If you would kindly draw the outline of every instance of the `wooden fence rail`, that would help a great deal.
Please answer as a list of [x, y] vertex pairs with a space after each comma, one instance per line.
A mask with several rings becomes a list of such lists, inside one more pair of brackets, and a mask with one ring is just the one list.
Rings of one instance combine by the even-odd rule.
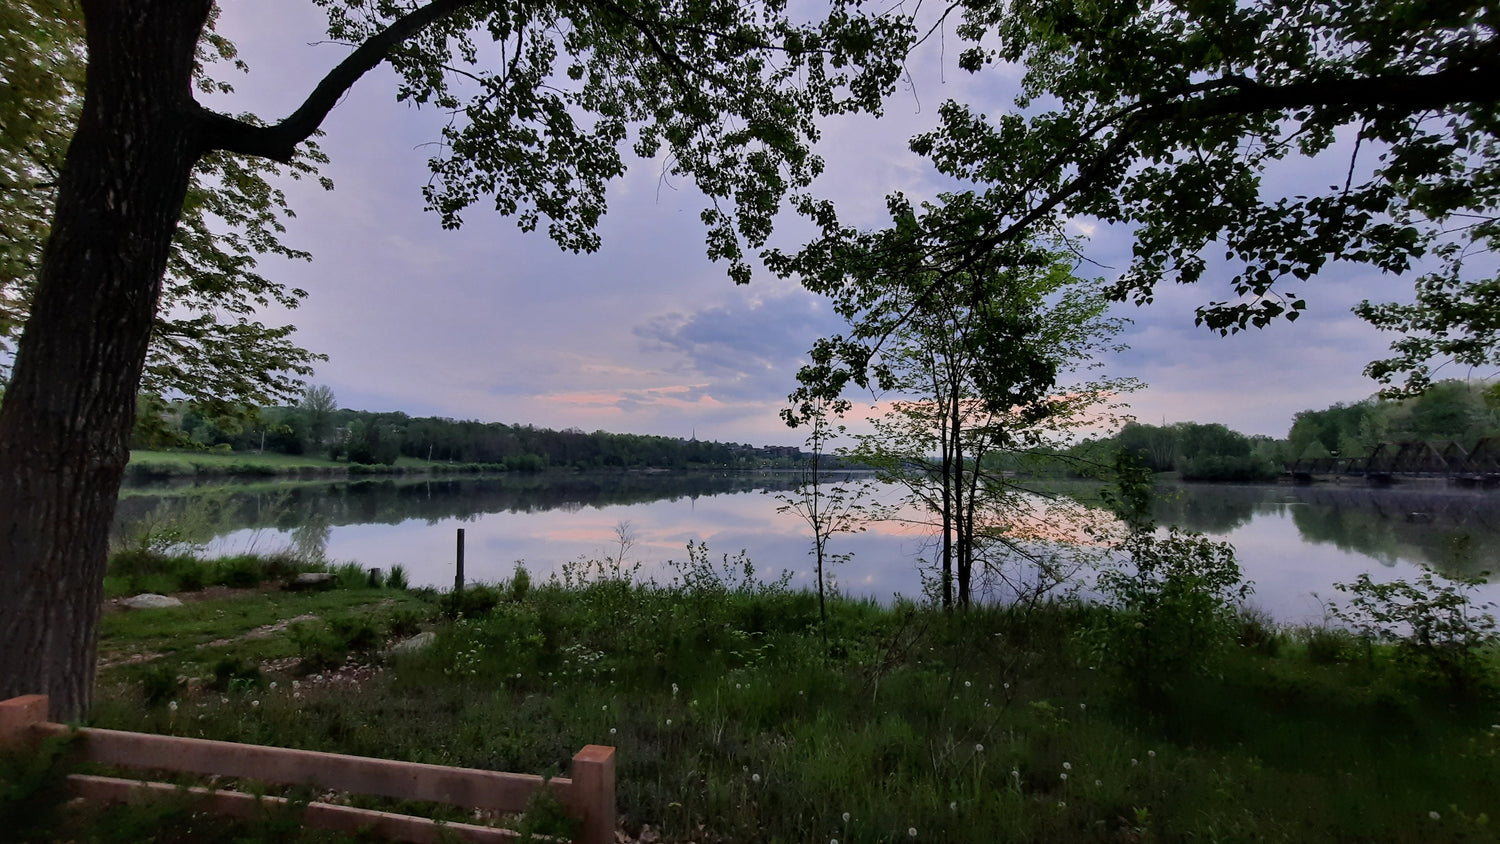
[[[576, 844], [606, 844], [613, 842], [616, 810], [614, 747], [588, 745], [572, 758], [572, 777], [546, 780], [539, 776], [395, 761], [322, 752], [90, 728], [76, 729], [46, 721], [47, 697], [27, 696], [0, 702], [0, 747], [56, 735], [78, 735], [77, 759], [125, 767], [250, 779], [263, 782], [507, 812], [521, 812], [536, 789], [549, 787], [581, 822]], [[513, 841], [518, 835], [508, 830], [465, 824], [442, 824], [425, 818], [312, 802], [301, 817], [305, 826], [351, 832], [366, 829], [386, 838], [435, 843], [446, 835], [473, 842]], [[258, 798], [247, 793], [199, 788], [183, 790], [169, 784], [77, 775], [68, 777], [74, 793], [87, 799], [122, 800], [139, 793], [189, 793], [200, 799], [205, 809], [240, 817], [253, 816], [261, 804], [286, 804], [279, 798]]]

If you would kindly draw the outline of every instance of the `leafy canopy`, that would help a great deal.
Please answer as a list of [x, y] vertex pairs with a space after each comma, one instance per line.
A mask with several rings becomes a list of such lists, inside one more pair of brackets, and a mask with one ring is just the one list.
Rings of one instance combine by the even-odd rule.
[[[942, 173], [976, 186], [914, 212], [902, 197], [892, 197], [893, 228], [873, 239], [841, 227], [830, 205], [806, 200], [802, 209], [823, 227], [823, 238], [782, 269], [806, 273], [858, 272], [871, 261], [957, 272], [990, 263], [1077, 215], [1134, 228], [1133, 260], [1113, 284], [1112, 297], [1147, 304], [1161, 281], [1225, 280], [1221, 293], [1198, 309], [1197, 322], [1224, 334], [1299, 316], [1307, 282], [1336, 261], [1393, 273], [1437, 265], [1420, 279], [1414, 306], [1362, 305], [1357, 312], [1381, 328], [1402, 332], [1391, 359], [1371, 364], [1367, 373], [1388, 383], [1406, 373], [1408, 389], [1425, 387], [1435, 357], [1470, 365], [1500, 362], [1499, 281], [1472, 256], [1493, 248], [1500, 233], [1496, 103], [1500, 96], [1500, 47], [1493, 4], [1420, 0], [1208, 0], [1166, 4], [1121, 0], [1044, 0], [1026, 3], [974, 0], [949, 7], [940, 26], [954, 18], [965, 70], [999, 76], [1018, 63], [1025, 70], [1015, 111], [993, 117], [955, 100], [942, 104], [940, 127], [911, 141]], [[1325, 164], [1326, 179], [1280, 192], [1269, 175], [1279, 162], [1299, 156]]]
[[[606, 184], [624, 172], [623, 147], [646, 159], [659, 159], [665, 175], [690, 175], [711, 203], [703, 212], [710, 257], [728, 261], [731, 276], [743, 284], [751, 275], [742, 244], [763, 245], [785, 192], [807, 186], [823, 165], [808, 147], [818, 136], [818, 116], [856, 110], [879, 111], [881, 97], [895, 81], [910, 35], [910, 19], [897, 14], [866, 16], [854, 0], [836, 0], [816, 23], [798, 23], [788, 17], [786, 0], [741, 4], [722, 0], [487, 2], [439, 0], [420, 6], [383, 0], [371, 3], [316, 0], [327, 11], [331, 37], [367, 48], [377, 44], [401, 77], [399, 99], [435, 106], [451, 115], [424, 195], [447, 227], [460, 226], [465, 210], [485, 197], [526, 231], [542, 227], [564, 249], [590, 252], [601, 245], [595, 227], [606, 207]], [[226, 146], [279, 158], [307, 127], [303, 112], [324, 109], [352, 80], [335, 69], [299, 112], [264, 134], [226, 139]]]
[[[272, 185], [279, 176], [316, 177], [315, 166], [325, 160], [315, 145], [309, 145], [287, 165], [221, 153], [204, 156], [196, 169], [172, 247], [142, 385], [156, 407], [164, 396], [181, 396], [216, 416], [235, 417], [254, 407], [297, 396], [299, 376], [310, 375], [312, 363], [322, 358], [291, 341], [293, 326], [268, 326], [253, 317], [257, 310], [274, 305], [294, 309], [307, 293], [259, 274], [256, 261], [266, 255], [305, 260], [311, 255], [282, 243], [285, 220], [293, 215], [282, 190]], [[83, 23], [76, 4], [51, 0], [23, 0], [0, 9], [0, 77], [9, 83], [0, 87], [0, 311], [0, 344], [13, 344], [25, 324], [42, 250], [50, 225], [57, 181], [82, 99], [85, 64]], [[197, 87], [200, 92], [230, 93], [232, 85], [210, 78], [209, 68], [226, 63], [243, 70], [233, 45], [210, 28], [199, 49]]]

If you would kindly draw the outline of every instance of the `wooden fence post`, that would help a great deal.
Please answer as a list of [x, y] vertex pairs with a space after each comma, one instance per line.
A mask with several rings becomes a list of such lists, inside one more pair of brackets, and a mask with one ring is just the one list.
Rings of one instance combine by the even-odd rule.
[[582, 820], [581, 832], [573, 844], [613, 844], [616, 815], [616, 781], [615, 748], [607, 746], [587, 745], [573, 757], [571, 773], [572, 789], [571, 799], [572, 807]]
[[48, 697], [44, 695], [31, 695], [13, 698], [0, 702], [0, 748], [8, 748], [31, 740], [31, 727], [46, 721], [48, 713]]
[[456, 567], [455, 584], [454, 589], [455, 593], [462, 591], [464, 585], [465, 529], [457, 528], [456, 551]]

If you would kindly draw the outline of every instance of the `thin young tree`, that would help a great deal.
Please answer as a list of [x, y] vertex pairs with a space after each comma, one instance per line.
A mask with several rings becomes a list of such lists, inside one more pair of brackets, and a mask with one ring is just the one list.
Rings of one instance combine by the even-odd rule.
[[861, 489], [832, 481], [826, 467], [831, 455], [829, 445], [846, 432], [844, 426], [833, 424], [829, 416], [840, 417], [849, 407], [843, 400], [825, 401], [815, 399], [794, 411], [789, 409], [782, 414], [789, 421], [796, 420], [810, 429], [805, 443], [810, 453], [801, 480], [791, 493], [778, 493], [776, 499], [782, 502], [777, 511], [794, 513], [804, 521], [812, 532], [812, 546], [809, 553], [814, 557], [820, 628], [825, 652], [828, 646], [826, 597], [828, 578], [827, 571], [834, 564], [847, 563], [852, 555], [848, 553], [831, 553], [827, 547], [834, 534], [863, 532], [865, 507], [861, 502]]

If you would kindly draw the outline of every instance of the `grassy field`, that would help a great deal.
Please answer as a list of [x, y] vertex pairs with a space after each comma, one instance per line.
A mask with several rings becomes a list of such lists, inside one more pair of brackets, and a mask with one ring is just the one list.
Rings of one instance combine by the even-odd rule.
[[337, 476], [349, 473], [393, 474], [431, 472], [495, 470], [495, 467], [459, 466], [439, 461], [430, 461], [403, 456], [398, 458], [394, 466], [362, 466], [311, 455], [288, 455], [275, 453], [255, 454], [202, 450], [166, 451], [132, 450], [126, 478], [140, 480], [211, 476], [303, 476], [312, 477]]
[[[190, 600], [183, 608], [106, 614], [95, 725], [504, 770], [556, 774], [585, 743], [617, 746], [622, 827], [630, 836], [676, 842], [1277, 841], [1492, 841], [1490, 818], [1500, 811], [1500, 714], [1489, 686], [1456, 690], [1418, 673], [1386, 652], [1324, 631], [1276, 631], [1249, 619], [1205, 671], [1162, 679], [1149, 699], [1088, 643], [1112, 621], [1100, 608], [1065, 604], [948, 614], [917, 605], [834, 600], [823, 645], [815, 597], [744, 580], [701, 557], [674, 586], [635, 585], [600, 567], [570, 573], [569, 585], [516, 582], [466, 590], [463, 599], [362, 585], [357, 569], [343, 573], [344, 589], [308, 595], [261, 591]], [[19, 814], [13, 795], [33, 793], [13, 774], [2, 821], [38, 840], [292, 840], [296, 818], [247, 826], [210, 825], [179, 806], [47, 818], [34, 799]], [[436, 644], [418, 654], [389, 655], [386, 646], [421, 629], [437, 631]]]

